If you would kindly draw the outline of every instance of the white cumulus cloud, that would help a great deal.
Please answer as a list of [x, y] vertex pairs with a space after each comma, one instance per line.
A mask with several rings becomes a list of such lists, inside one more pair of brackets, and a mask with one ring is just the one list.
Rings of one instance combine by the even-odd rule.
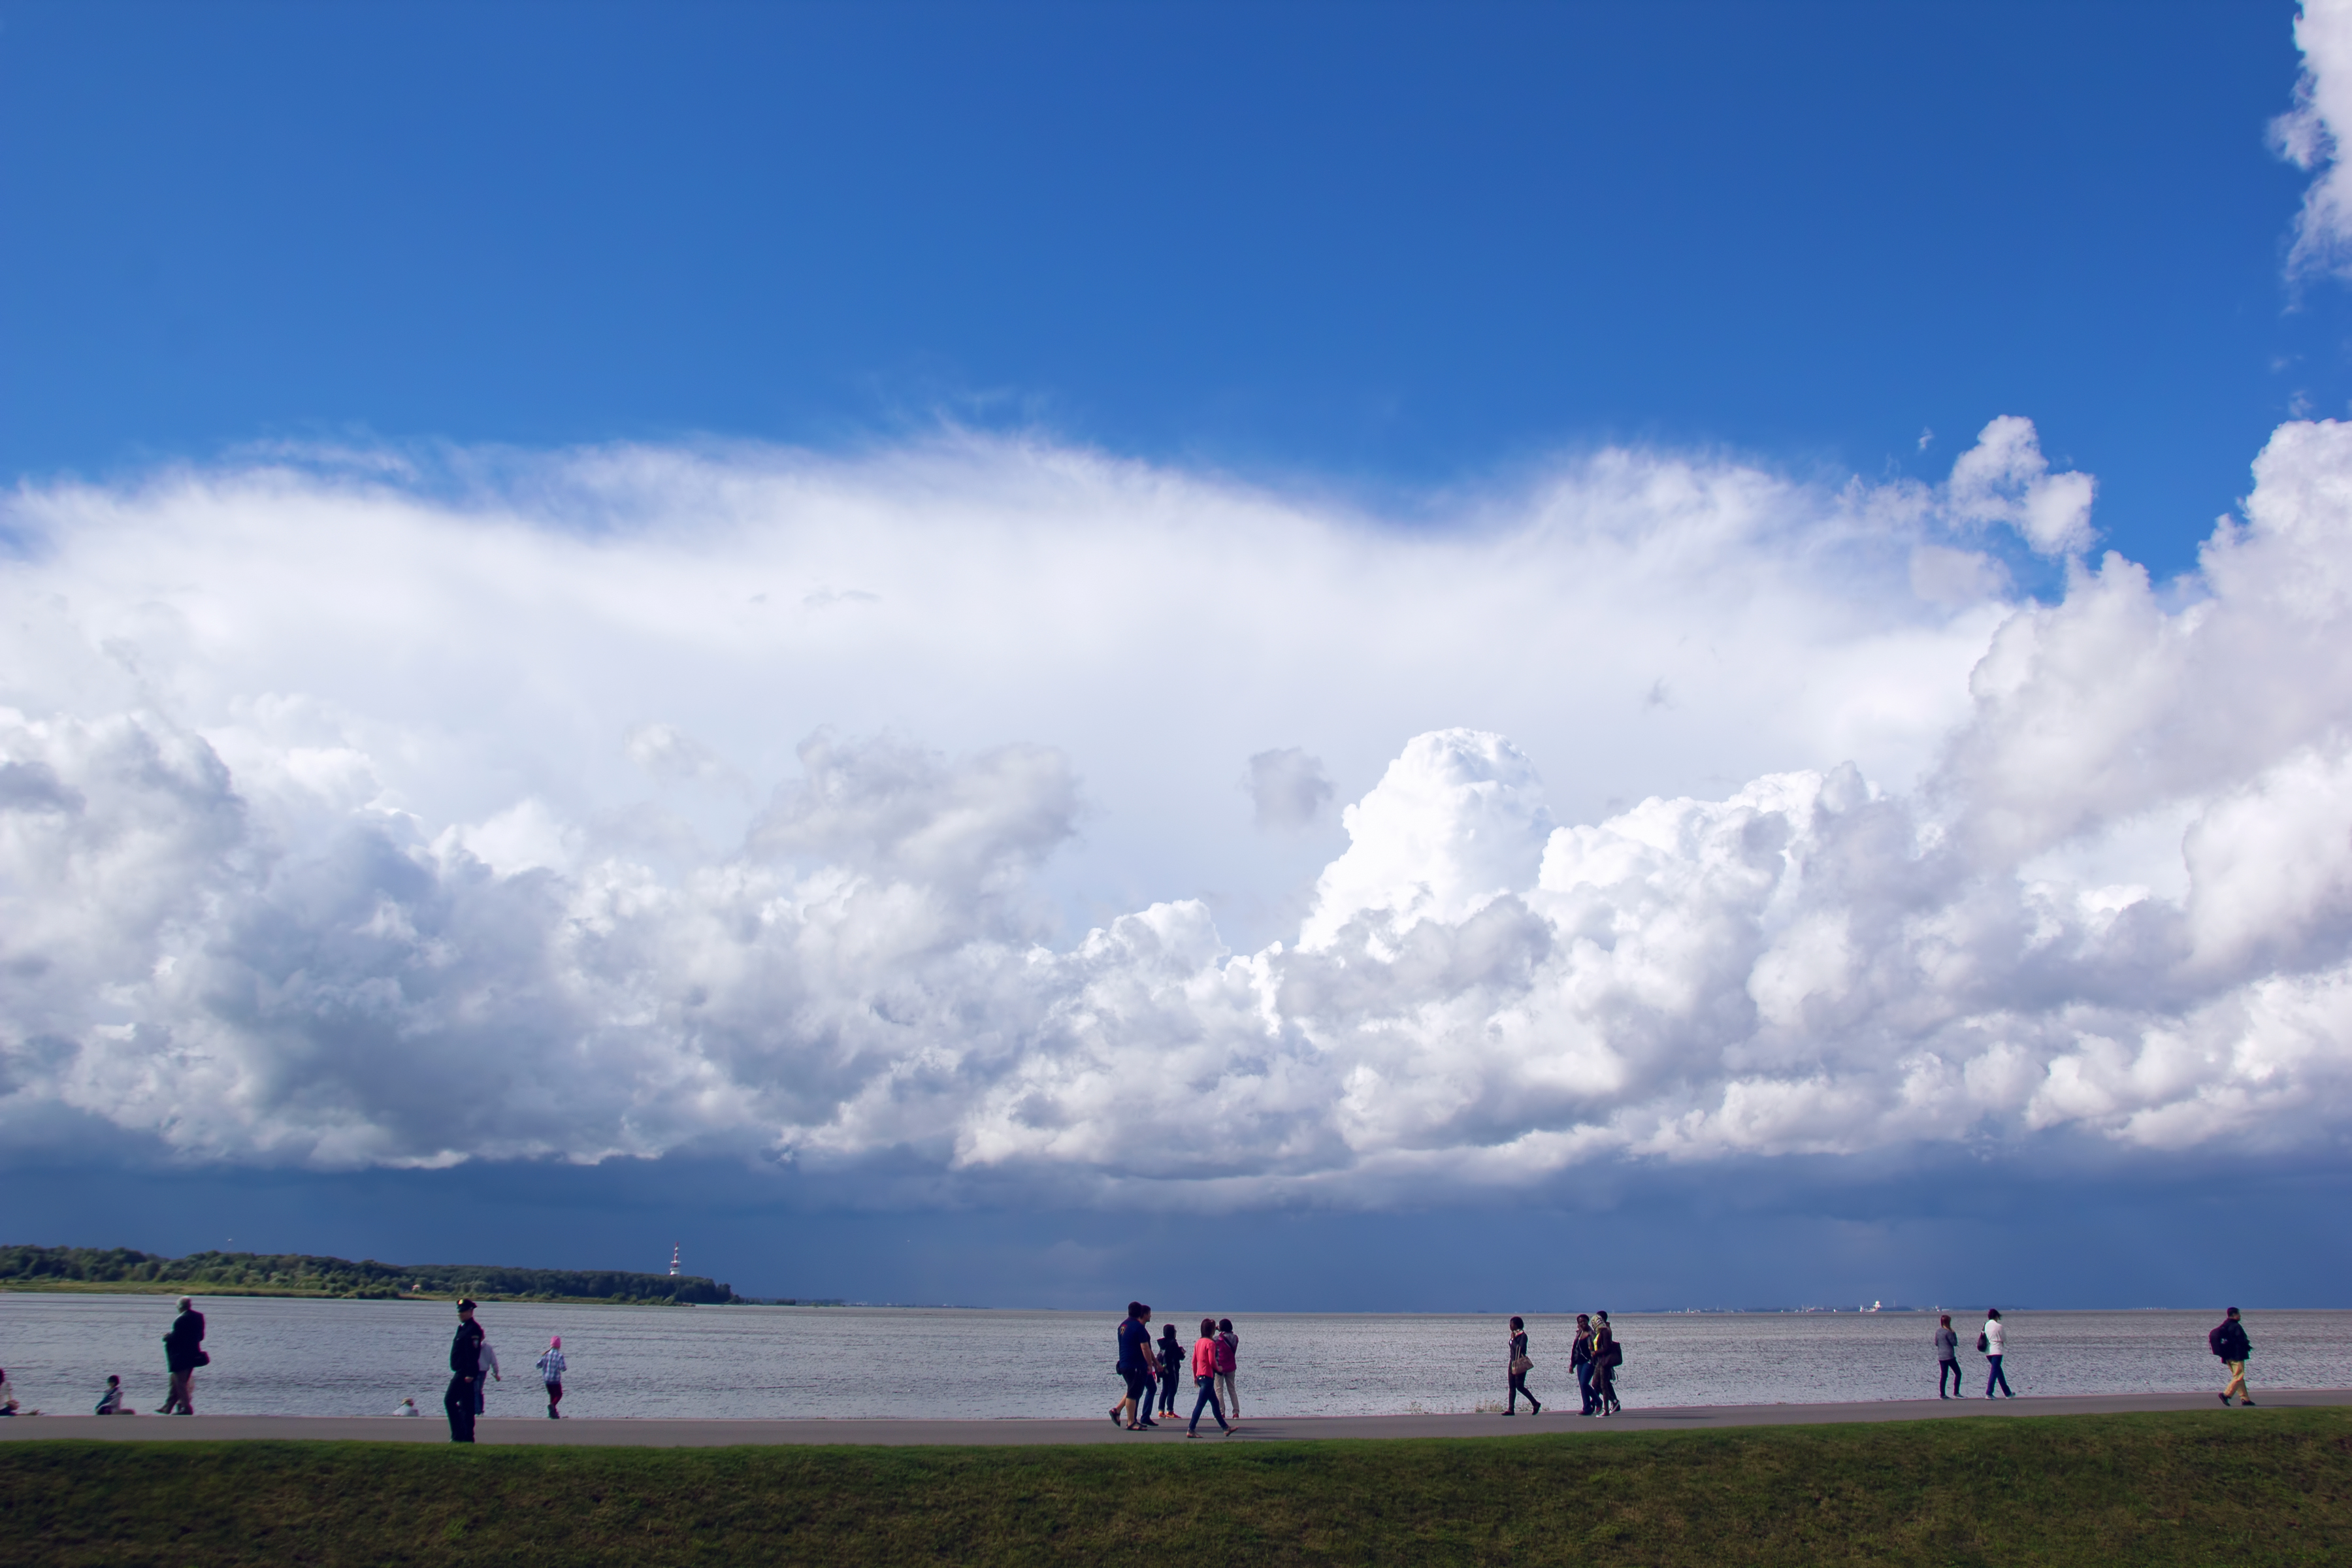
[[[2082, 1134], [2147, 1149], [2310, 1143], [2352, 1107], [2352, 427], [2287, 425], [2263, 453], [2244, 517], [2218, 524], [2192, 580], [2161, 586], [2121, 556], [2069, 563], [2063, 598], [2012, 601], [1989, 523], [2040, 553], [2087, 545], [2088, 478], [2049, 474], [2030, 424], [1996, 420], [1943, 485], [1818, 489], [1738, 467], [1615, 451], [1417, 528], [1045, 445], [960, 443], [846, 464], [772, 452], [603, 451], [553, 456], [522, 483], [446, 497], [409, 480], [235, 466], [20, 495], [0, 646], [0, 1136], [25, 1140], [73, 1113], [202, 1158], [337, 1165], [745, 1149], [827, 1168], [879, 1160], [937, 1182], [1008, 1177], [1238, 1202], [1530, 1182], [1604, 1156], [1689, 1160]], [[1300, 830], [1253, 835], [1229, 771], [1244, 754]], [[1270, 932], [1237, 940], [1251, 898], [1292, 901]], [[875, 584], [851, 612], [804, 601], [836, 582]], [[1249, 752], [1267, 732], [1311, 735], [1315, 752]], [[709, 783], [779, 778], [763, 804]], [[1338, 838], [1311, 809], [1345, 783]]]
[[2305, 60], [2292, 108], [2271, 121], [2270, 139], [2273, 151], [2295, 166], [2315, 174], [2296, 221], [2288, 266], [2290, 276], [2315, 271], [2344, 272], [2352, 263], [2352, 177], [2337, 156], [2345, 128], [2352, 125], [2352, 4], [2345, 0], [2303, 0], [2294, 26], [2294, 38]]

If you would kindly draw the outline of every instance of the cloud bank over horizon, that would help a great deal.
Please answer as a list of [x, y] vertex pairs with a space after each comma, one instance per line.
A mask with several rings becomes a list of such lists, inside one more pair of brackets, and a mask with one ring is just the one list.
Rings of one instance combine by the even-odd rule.
[[[764, 450], [608, 449], [550, 455], [457, 482], [369, 463], [255, 461], [18, 493], [0, 678], [0, 1144], [22, 1152], [110, 1128], [191, 1160], [334, 1168], [735, 1151], [822, 1170], [884, 1169], [909, 1193], [991, 1180], [1226, 1204], [1519, 1187], [1601, 1159], [1690, 1160], [1965, 1145], [1995, 1154], [2054, 1133], [2141, 1150], [2317, 1147], [2352, 1100], [2352, 425], [2287, 424], [2260, 456], [2244, 516], [2218, 523], [2194, 577], [2161, 585], [2118, 555], [2089, 563], [2091, 479], [2050, 470], [2025, 420], [1991, 424], [1943, 485], [1822, 488], [1721, 460], [1614, 448], [1416, 524], [1041, 442], [959, 438], [851, 461]], [[1213, 899], [1152, 889], [1098, 917], [1087, 910], [1195, 855], [1288, 883]], [[1276, 934], [1237, 945], [1225, 929], [1255, 907]], [[2043, 561], [2064, 575], [2047, 602], [2017, 593]], [[1729, 787], [1641, 789], [1738, 769]]]

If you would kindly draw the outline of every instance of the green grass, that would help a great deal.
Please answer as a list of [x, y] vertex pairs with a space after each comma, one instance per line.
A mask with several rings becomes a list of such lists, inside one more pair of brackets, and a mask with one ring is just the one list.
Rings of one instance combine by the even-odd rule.
[[353, 1444], [15, 1441], [0, 1445], [0, 1563], [51, 1565], [304, 1563], [341, 1564], [1003, 1563], [1694, 1564], [2324, 1563], [2352, 1559], [2352, 1410], [2221, 1410], [2198, 1414], [1991, 1419], [1658, 1434], [1620, 1433], [1469, 1440], [1028, 1448], [730, 1448], [457, 1447]]

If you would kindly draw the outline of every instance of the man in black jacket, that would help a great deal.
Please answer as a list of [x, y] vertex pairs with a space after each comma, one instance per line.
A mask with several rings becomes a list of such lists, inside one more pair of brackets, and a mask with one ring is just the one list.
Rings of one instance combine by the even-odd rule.
[[2231, 1405], [2232, 1394], [2240, 1396], [2246, 1406], [2255, 1404], [2247, 1394], [2244, 1365], [2251, 1354], [2251, 1343], [2241, 1321], [2239, 1308], [2228, 1307], [2225, 1320], [2209, 1332], [2209, 1348], [2215, 1356], [2222, 1361], [2231, 1379], [2219, 1398], [2225, 1406]]
[[459, 1324], [450, 1351], [449, 1363], [452, 1377], [443, 1401], [450, 1423], [452, 1442], [471, 1443], [475, 1441], [474, 1386], [479, 1375], [479, 1352], [486, 1334], [474, 1320], [476, 1303], [470, 1298], [458, 1303]]
[[171, 1379], [166, 1405], [157, 1413], [192, 1415], [192, 1375], [198, 1367], [208, 1363], [209, 1357], [200, 1349], [206, 1331], [205, 1316], [194, 1309], [192, 1298], [182, 1298], [179, 1303], [179, 1313], [163, 1340]]

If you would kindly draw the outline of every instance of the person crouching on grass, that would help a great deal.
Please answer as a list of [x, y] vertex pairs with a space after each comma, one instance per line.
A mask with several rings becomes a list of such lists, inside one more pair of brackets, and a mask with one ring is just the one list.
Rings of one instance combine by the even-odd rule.
[[1214, 1412], [1220, 1428], [1230, 1437], [1234, 1429], [1227, 1422], [1219, 1401], [1216, 1385], [1218, 1352], [1214, 1320], [1203, 1318], [1200, 1326], [1200, 1334], [1192, 1352], [1192, 1366], [1198, 1394], [1186, 1436], [1196, 1439], [1199, 1415], [1204, 1406]]

